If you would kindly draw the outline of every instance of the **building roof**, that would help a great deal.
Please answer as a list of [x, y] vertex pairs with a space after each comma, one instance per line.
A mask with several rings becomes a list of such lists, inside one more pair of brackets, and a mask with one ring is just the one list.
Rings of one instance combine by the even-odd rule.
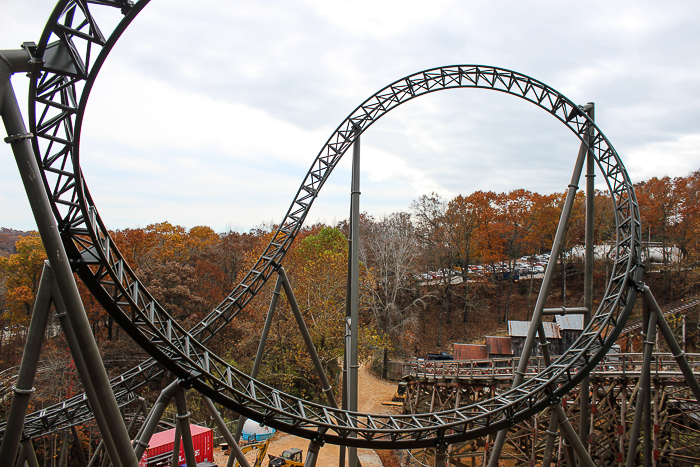
[[583, 315], [576, 314], [574, 315], [562, 315], [564, 316], [557, 315], [555, 316], [556, 322], [561, 330], [584, 330], [584, 322]]
[[[508, 329], [510, 337], [527, 337], [527, 336], [531, 321], [508, 321]], [[560, 339], [561, 335], [556, 322], [543, 322], [546, 338], [551, 339], [553, 338]]]

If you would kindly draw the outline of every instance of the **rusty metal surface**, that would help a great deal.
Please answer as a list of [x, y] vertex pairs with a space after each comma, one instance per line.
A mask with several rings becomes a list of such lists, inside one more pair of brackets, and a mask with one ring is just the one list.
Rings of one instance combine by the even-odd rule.
[[[508, 329], [510, 337], [526, 337], [530, 326], [531, 321], [508, 321]], [[560, 330], [556, 323], [552, 322], [543, 322], [546, 339], [560, 339], [561, 337]]]
[[555, 315], [556, 322], [560, 330], [575, 330], [580, 331], [584, 329], [584, 322], [583, 315], [577, 315], [574, 314], [570, 315]]
[[454, 343], [454, 360], [469, 360], [484, 359], [488, 358], [488, 350], [487, 345], [464, 344]]
[[507, 336], [486, 336], [485, 340], [487, 351], [490, 356], [497, 355], [501, 356], [504, 355], [513, 355], [512, 343], [512, 339]]

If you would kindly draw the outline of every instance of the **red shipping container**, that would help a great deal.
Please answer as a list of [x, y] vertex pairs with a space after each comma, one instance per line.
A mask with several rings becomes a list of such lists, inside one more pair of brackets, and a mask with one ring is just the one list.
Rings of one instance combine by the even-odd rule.
[[[149, 443], [149, 447], [143, 455], [139, 463], [140, 467], [157, 467], [170, 466], [171, 462], [174, 445], [175, 429], [171, 429], [153, 434]], [[209, 428], [199, 426], [190, 424], [190, 427], [195, 455], [195, 459], [197, 463], [208, 461], [213, 462], [213, 431]], [[180, 445], [179, 462], [181, 466], [186, 464], [183, 446], [181, 441]]]

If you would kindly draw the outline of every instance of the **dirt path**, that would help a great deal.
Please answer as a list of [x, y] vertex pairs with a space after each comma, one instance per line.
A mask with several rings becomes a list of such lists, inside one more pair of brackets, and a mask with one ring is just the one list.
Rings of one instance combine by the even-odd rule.
[[[399, 413], [399, 408], [391, 406], [384, 406], [381, 402], [390, 401], [396, 389], [396, 383], [383, 381], [370, 374], [363, 365], [359, 371], [359, 395], [358, 404], [360, 412], [380, 414]], [[284, 450], [295, 447], [304, 450], [303, 456], [305, 461], [309, 442], [305, 439], [279, 432], [275, 434], [268, 450], [268, 454], [280, 455]], [[327, 444], [320, 450], [317, 467], [338, 466], [339, 446]], [[375, 450], [358, 449], [358, 456], [363, 467], [385, 467]], [[223, 455], [219, 450], [215, 450], [215, 463], [221, 467], [226, 467], [227, 456]], [[266, 454], [262, 467], [268, 467], [268, 458]], [[254, 458], [251, 452], [251, 466]]]

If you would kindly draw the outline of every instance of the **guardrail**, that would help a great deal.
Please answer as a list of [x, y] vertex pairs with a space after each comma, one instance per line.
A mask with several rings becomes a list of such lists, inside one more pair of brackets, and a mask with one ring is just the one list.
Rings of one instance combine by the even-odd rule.
[[[406, 362], [402, 364], [402, 371], [403, 377], [482, 379], [507, 379], [512, 377], [519, 363], [520, 357], [500, 358], [479, 360]], [[606, 373], [633, 374], [641, 372], [643, 353], [615, 353], [609, 355], [594, 369], [592, 373]], [[681, 373], [671, 353], [653, 353], [651, 375], [672, 375]], [[532, 357], [525, 373], [526, 378], [537, 374], [545, 367], [543, 357]], [[700, 373], [700, 354], [685, 354], [694, 373]]]

